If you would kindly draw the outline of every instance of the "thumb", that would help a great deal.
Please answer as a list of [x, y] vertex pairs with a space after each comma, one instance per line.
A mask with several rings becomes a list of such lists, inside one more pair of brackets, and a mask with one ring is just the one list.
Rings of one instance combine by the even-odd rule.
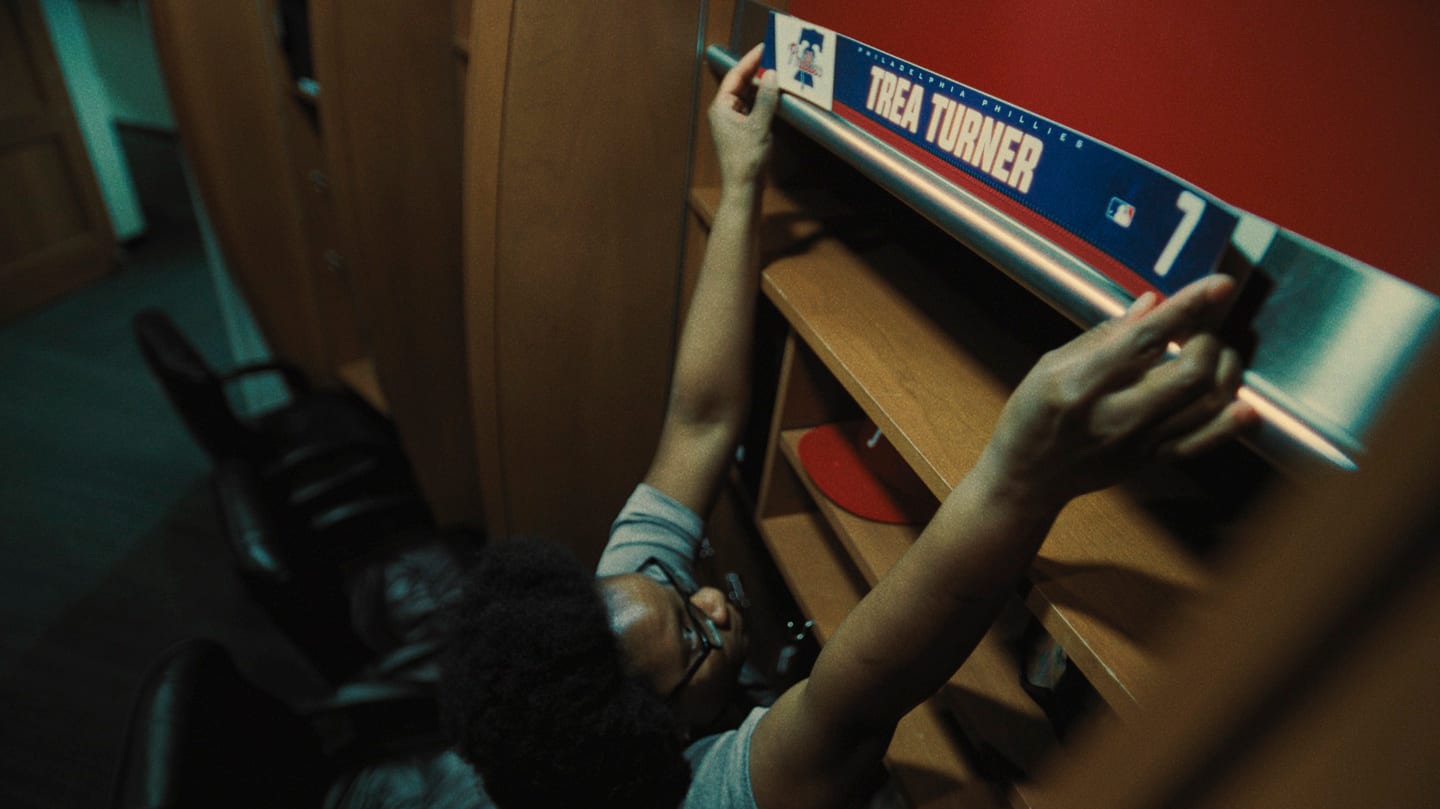
[[778, 102], [779, 94], [775, 70], [768, 70], [760, 80], [750, 116], [754, 124], [762, 128], [768, 128], [774, 116]]

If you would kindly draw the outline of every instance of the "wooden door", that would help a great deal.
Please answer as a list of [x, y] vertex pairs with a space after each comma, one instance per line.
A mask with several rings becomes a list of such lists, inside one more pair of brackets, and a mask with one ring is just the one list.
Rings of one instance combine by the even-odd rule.
[[114, 238], [37, 0], [0, 0], [0, 321], [6, 320], [100, 277], [112, 267]]

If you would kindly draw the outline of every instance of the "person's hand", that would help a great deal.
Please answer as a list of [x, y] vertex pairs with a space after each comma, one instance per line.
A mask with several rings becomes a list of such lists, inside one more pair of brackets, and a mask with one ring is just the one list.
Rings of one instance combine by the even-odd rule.
[[708, 117], [717, 152], [723, 184], [727, 187], [738, 187], [755, 184], [759, 179], [769, 153], [771, 142], [770, 128], [778, 100], [774, 70], [767, 73], [758, 88], [753, 86], [753, 78], [758, 69], [764, 44], [755, 46], [723, 78], [716, 96], [709, 109]]
[[[1254, 409], [1234, 398], [1243, 368], [1238, 354], [1199, 329], [1218, 318], [1236, 288], [1232, 278], [1214, 275], [1194, 282], [1157, 306], [1154, 293], [1143, 294], [1123, 316], [1097, 326], [1071, 342], [1044, 355], [1017, 388], [1006, 405], [980, 465], [1000, 485], [1056, 508], [1077, 495], [1108, 486], [1150, 459], [1193, 456], [1227, 440], [1257, 420]], [[1172, 341], [1184, 343], [1179, 358], [1165, 359], [1166, 347]]]

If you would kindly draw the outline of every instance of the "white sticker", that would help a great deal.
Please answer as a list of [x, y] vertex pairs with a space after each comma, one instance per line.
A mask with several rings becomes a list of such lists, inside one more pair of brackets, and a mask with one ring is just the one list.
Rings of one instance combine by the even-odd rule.
[[834, 32], [789, 16], [776, 14], [774, 18], [775, 26], [775, 61], [778, 87], [783, 91], [802, 98], [826, 110], [832, 110], [835, 73], [837, 38]]

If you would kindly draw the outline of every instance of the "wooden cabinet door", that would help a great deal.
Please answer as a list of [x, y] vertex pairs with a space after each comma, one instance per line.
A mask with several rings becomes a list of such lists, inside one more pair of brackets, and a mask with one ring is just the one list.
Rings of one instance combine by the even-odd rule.
[[[464, 161], [465, 323], [482, 497], [491, 536], [534, 534], [563, 538], [590, 564], [599, 558], [612, 520], [651, 461], [661, 424], [673, 357], [683, 211], [696, 65], [694, 48], [702, 3], [661, 0], [557, 4], [478, 0], [472, 10]], [[643, 91], [616, 77], [644, 74]]]
[[0, 321], [6, 320], [97, 278], [112, 268], [114, 238], [37, 0], [0, 0]]

